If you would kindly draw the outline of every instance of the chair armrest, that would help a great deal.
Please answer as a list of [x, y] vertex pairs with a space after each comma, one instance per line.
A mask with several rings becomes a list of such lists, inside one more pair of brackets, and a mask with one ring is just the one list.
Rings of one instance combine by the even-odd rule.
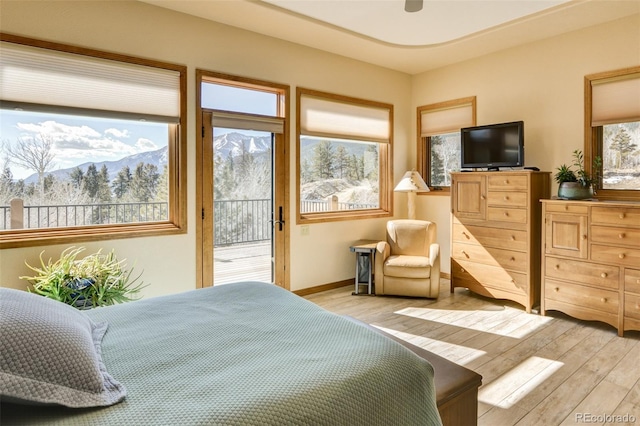
[[429, 257], [429, 261], [431, 266], [433, 267], [438, 260], [439, 258], [439, 248], [440, 248], [438, 243], [432, 243], [431, 245], [430, 243]]
[[389, 257], [390, 253], [390, 245], [385, 241], [381, 241], [377, 243], [376, 250], [377, 251], [376, 255], [376, 259], [380, 258], [383, 262]]

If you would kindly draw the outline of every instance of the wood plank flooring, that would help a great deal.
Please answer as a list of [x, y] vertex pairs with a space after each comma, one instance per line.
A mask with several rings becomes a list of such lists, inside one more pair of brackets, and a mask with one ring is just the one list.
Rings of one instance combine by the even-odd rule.
[[448, 280], [441, 280], [440, 298], [436, 300], [395, 297], [352, 296], [353, 287], [349, 286], [305, 296], [309, 300], [333, 312], [355, 317], [475, 371], [483, 376], [483, 384], [479, 392], [478, 424], [487, 426], [532, 425], [625, 424], [640, 425], [640, 332], [625, 332], [625, 337], [618, 337], [615, 329], [602, 323], [577, 320], [558, 312], [549, 311], [547, 316], [526, 313], [520, 305], [507, 301], [499, 301], [478, 296], [460, 287], [451, 295]]

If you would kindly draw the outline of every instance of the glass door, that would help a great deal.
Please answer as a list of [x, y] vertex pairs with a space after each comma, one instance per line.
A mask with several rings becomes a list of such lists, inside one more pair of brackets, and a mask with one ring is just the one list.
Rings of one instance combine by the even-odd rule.
[[198, 121], [203, 135], [197, 140], [196, 205], [199, 217], [196, 223], [196, 257], [198, 286], [203, 287], [243, 281], [271, 282], [288, 289], [289, 279], [287, 264], [289, 223], [286, 217], [289, 207], [287, 196], [289, 181], [286, 120], [288, 108], [288, 86], [197, 70], [198, 90]]
[[269, 132], [214, 127], [212, 144], [213, 162], [213, 269], [214, 273], [213, 284], [218, 285], [242, 281], [257, 281], [274, 282], [273, 268], [274, 248], [273, 233], [275, 213], [274, 209], [273, 170], [274, 166], [273, 155], [274, 134]]

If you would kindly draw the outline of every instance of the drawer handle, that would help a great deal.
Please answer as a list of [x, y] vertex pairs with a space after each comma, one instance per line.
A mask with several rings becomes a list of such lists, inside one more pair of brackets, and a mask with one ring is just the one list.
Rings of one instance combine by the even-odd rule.
[[565, 211], [568, 211], [569, 210], [569, 206], [565, 205], [564, 208]]
[[516, 260], [515, 257], [511, 257], [510, 260], [510, 261], [514, 262]]
[[504, 196], [504, 200], [507, 201], [509, 200], [509, 197], [508, 196]]
[[582, 239], [585, 240], [587, 239], [587, 235], [586, 234], [582, 236]]
[[486, 199], [485, 195], [481, 195], [481, 199], [484, 200]]
[[601, 302], [606, 303], [607, 302], [607, 298], [601, 298]]
[[516, 237], [512, 235], [511, 237], [511, 241], [515, 241], [516, 239]]
[[469, 258], [469, 255], [465, 252], [467, 251], [462, 250], [461, 252], [465, 257]]
[[620, 219], [624, 219], [625, 217], [625, 213], [620, 213], [619, 217]]
[[607, 278], [607, 276], [608, 276], [606, 272], [602, 272], [604, 273], [601, 273], [601, 277], [603, 278]]
[[504, 180], [504, 184], [509, 184], [509, 181], [508, 180]]
[[621, 233], [617, 236], [621, 239], [625, 238], [625, 234], [623, 233]]
[[466, 272], [464, 268], [461, 268], [460, 271], [461, 272], [463, 273]]
[[621, 259], [624, 259], [626, 257], [624, 253], [620, 253], [618, 257]]
[[504, 212], [504, 216], [507, 217], [509, 216], [509, 213], [508, 212]]
[[560, 265], [558, 265], [556, 264], [554, 268], [555, 270], [559, 270], [560, 269]]
[[468, 239], [470, 238], [468, 234], [467, 233], [463, 231], [462, 234], [464, 236]]
[[559, 292], [560, 288], [559, 290], [559, 287], [555, 287], [554, 290], [555, 292]]

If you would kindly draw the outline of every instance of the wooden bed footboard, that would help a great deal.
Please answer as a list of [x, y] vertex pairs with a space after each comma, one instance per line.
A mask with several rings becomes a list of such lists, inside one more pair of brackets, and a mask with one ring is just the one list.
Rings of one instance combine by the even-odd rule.
[[482, 383], [482, 376], [477, 373], [421, 348], [411, 344], [399, 338], [346, 315], [345, 317], [386, 336], [398, 342], [412, 351], [422, 358], [430, 362], [434, 368], [434, 379], [436, 391], [436, 403], [444, 426], [465, 426], [477, 424], [478, 402], [478, 389]]

